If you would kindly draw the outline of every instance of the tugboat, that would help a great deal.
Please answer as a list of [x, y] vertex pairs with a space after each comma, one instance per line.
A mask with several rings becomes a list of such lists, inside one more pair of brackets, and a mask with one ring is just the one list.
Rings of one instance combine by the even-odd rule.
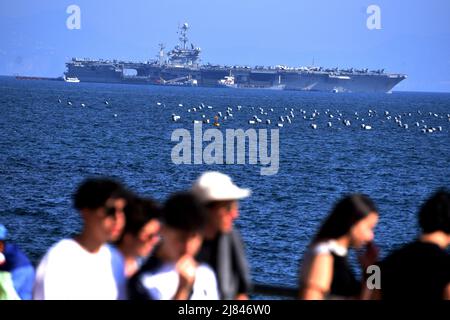
[[236, 83], [235, 84], [235, 80], [234, 76], [231, 75], [231, 71], [229, 76], [225, 76], [224, 79], [220, 79], [218, 82], [218, 86], [221, 87], [233, 88], [237, 88], [238, 87]]

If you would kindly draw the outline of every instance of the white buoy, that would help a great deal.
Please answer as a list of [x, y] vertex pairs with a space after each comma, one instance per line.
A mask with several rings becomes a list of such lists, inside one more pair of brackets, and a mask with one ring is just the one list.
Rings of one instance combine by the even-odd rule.
[[161, 102], [157, 102], [157, 105], [160, 106], [163, 104]]
[[72, 102], [70, 101], [67, 102], [68, 105], [72, 106]]
[[317, 129], [317, 124], [311, 124], [311, 128], [313, 129]]
[[84, 107], [87, 106], [83, 103], [81, 103], [81, 107]]
[[114, 113], [114, 117], [117, 117], [119, 115], [115, 114]]
[[178, 104], [179, 107], [183, 107], [183, 104], [179, 103], [181, 104]]

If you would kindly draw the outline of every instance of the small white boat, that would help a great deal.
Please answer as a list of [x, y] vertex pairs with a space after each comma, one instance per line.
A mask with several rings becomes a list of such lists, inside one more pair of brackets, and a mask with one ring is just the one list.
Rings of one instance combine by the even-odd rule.
[[64, 81], [66, 82], [73, 83], [78, 83], [81, 81], [76, 77], [64, 77]]

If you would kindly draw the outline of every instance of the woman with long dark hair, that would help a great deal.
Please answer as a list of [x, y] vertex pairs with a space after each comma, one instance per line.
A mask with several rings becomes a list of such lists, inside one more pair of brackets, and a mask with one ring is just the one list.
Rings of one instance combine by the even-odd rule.
[[347, 261], [347, 253], [350, 248], [360, 248], [367, 244], [367, 250], [365, 255], [361, 257], [360, 262], [364, 269], [376, 261], [376, 250], [372, 243], [374, 236], [373, 230], [378, 222], [378, 211], [374, 203], [368, 196], [361, 194], [352, 194], [345, 197], [338, 202], [323, 223], [310, 245], [305, 255], [300, 276], [300, 284], [299, 299], [330, 299], [334, 298], [347, 299], [357, 299], [362, 297], [362, 285], [355, 277]]

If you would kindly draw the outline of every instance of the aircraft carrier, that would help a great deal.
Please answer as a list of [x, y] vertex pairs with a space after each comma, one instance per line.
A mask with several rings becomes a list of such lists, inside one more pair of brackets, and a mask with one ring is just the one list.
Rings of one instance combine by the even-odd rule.
[[164, 44], [160, 44], [158, 57], [152, 61], [139, 62], [112, 60], [96, 60], [85, 58], [74, 58], [65, 64], [67, 69], [63, 77], [69, 82], [88, 82], [186, 86], [222, 87], [235, 88], [256, 88], [280, 90], [321, 91], [330, 92], [381, 92], [390, 93], [393, 87], [406, 78], [404, 74], [385, 73], [384, 69], [378, 70], [358, 69], [346, 69], [315, 67], [290, 67], [282, 65], [272, 66], [236, 66], [200, 64], [200, 57], [201, 49], [189, 42], [187, 34], [190, 25], [184, 23], [178, 30], [180, 43], [166, 53]]

